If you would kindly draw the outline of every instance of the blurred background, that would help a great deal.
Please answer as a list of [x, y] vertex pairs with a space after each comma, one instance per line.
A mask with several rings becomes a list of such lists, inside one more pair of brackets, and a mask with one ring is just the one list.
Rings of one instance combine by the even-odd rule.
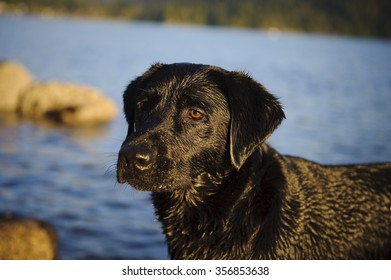
[[2, 113], [0, 117], [0, 213], [11, 212], [24, 217], [34, 217], [50, 222], [58, 233], [60, 242], [59, 259], [167, 259], [167, 251], [160, 225], [155, 218], [149, 195], [116, 183], [115, 170], [117, 152], [126, 134], [127, 126], [122, 114], [122, 92], [130, 81], [143, 72], [154, 62], [191, 62], [215, 65], [231, 70], [245, 70], [282, 101], [287, 118], [268, 142], [282, 153], [304, 157], [325, 164], [337, 164], [391, 161], [391, 2], [379, 0], [257, 0], [230, 1], [206, 0], [199, 1], [173, 0], [65, 0], [58, 1], [36, 0], [27, 1], [1, 0], [0, 5], [0, 60], [12, 60], [21, 63], [40, 83], [52, 79], [93, 86], [99, 89], [118, 106], [119, 115], [107, 124], [96, 126], [73, 127], [36, 122]]

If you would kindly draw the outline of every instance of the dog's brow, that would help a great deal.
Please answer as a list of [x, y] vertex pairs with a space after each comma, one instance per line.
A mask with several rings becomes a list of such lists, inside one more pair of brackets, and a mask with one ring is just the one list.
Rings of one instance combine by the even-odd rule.
[[217, 87], [210, 85], [202, 87], [201, 87], [195, 90], [190, 90], [188, 96], [190, 102], [199, 103], [205, 106], [212, 107], [217, 107], [223, 109], [227, 107], [228, 106], [226, 100], [224, 96]]
[[150, 97], [159, 99], [160, 106], [163, 106], [168, 100], [186, 97], [190, 103], [197, 104], [202, 104], [205, 106], [222, 106], [224, 99], [217, 85], [207, 79], [207, 76], [203, 73], [198, 73], [191, 75], [186, 75], [182, 77], [177, 77], [173, 76], [167, 77], [157, 82], [149, 88], [144, 89], [144, 94]]

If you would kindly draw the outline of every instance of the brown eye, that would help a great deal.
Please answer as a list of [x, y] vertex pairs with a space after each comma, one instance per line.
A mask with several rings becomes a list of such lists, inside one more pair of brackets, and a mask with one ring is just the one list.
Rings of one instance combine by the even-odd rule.
[[202, 119], [203, 119], [204, 115], [200, 112], [194, 109], [190, 109], [188, 112], [188, 116], [192, 119], [198, 121]]
[[137, 106], [139, 110], [144, 111], [148, 108], [148, 100], [142, 100], [138, 102], [137, 101]]

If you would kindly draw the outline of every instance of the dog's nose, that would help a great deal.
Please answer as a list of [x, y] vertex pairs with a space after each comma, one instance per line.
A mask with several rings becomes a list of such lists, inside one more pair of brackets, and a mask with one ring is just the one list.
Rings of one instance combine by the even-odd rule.
[[125, 146], [123, 147], [122, 147], [119, 153], [120, 160], [122, 159], [123, 162], [125, 162], [126, 166], [132, 166], [136, 169], [140, 171], [144, 171], [149, 169], [151, 166], [154, 160], [154, 154], [152, 150], [151, 149], [144, 146]]

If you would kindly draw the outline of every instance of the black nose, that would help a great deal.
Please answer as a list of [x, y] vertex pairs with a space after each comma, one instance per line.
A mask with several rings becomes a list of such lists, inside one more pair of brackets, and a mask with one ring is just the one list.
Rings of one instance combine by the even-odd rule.
[[119, 154], [120, 161], [124, 162], [127, 167], [133, 167], [137, 170], [140, 171], [144, 171], [150, 169], [151, 166], [154, 161], [154, 156], [153, 152], [150, 148], [143, 146], [123, 146], [120, 151]]

